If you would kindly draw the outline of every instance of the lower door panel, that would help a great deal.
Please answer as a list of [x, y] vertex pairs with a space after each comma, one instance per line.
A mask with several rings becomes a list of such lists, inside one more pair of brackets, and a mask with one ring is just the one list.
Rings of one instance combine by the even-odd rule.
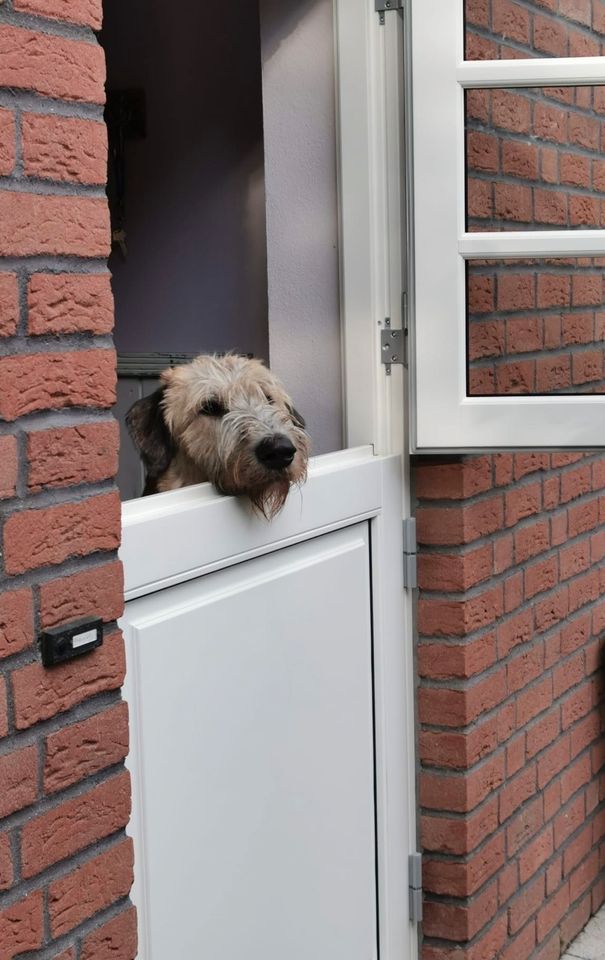
[[140, 916], [140, 960], [372, 960], [377, 954], [370, 554], [368, 523], [359, 523], [129, 603], [123, 620], [128, 650], [127, 696], [130, 702], [133, 739], [131, 761], [135, 789], [132, 829], [137, 847], [135, 896]]

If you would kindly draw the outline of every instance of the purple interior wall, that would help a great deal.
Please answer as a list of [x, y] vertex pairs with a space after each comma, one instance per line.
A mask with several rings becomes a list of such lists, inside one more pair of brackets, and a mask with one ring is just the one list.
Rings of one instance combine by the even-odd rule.
[[189, 4], [186, 16], [169, 16], [169, 8], [158, 0], [105, 0], [103, 37], [108, 56], [108, 89], [135, 87], [146, 91], [147, 138], [127, 142], [126, 196], [127, 259], [114, 251], [110, 261], [116, 305], [116, 347], [121, 352], [187, 352], [234, 349], [268, 357], [265, 207], [263, 167], [261, 60], [257, 3], [233, 0], [226, 4]]

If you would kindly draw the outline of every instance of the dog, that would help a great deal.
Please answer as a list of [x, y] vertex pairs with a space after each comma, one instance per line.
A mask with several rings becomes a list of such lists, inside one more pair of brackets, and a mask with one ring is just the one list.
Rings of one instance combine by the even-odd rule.
[[282, 509], [292, 484], [302, 484], [306, 478], [310, 444], [304, 421], [281, 382], [261, 361], [232, 354], [222, 355], [200, 355], [188, 364], [167, 369], [161, 375], [161, 387], [151, 395], [135, 402], [126, 415], [127, 428], [144, 464], [146, 475], [144, 496], [210, 480], [221, 493], [247, 496], [255, 508], [269, 520]]

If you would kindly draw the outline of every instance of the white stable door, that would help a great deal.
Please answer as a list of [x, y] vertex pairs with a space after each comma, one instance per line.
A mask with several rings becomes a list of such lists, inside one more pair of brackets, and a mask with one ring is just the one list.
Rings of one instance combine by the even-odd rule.
[[400, 510], [401, 484], [399, 457], [376, 458], [369, 447], [316, 458], [302, 492], [293, 491], [282, 513], [272, 524], [254, 515], [242, 500], [218, 496], [208, 484], [124, 505], [123, 557], [128, 601], [122, 622], [127, 648], [126, 698], [130, 706], [133, 812], [129, 831], [136, 841], [134, 901], [138, 911], [140, 960], [409, 960], [414, 956], [415, 932], [408, 919], [407, 862], [414, 831], [411, 778], [411, 647], [405, 628]]
[[141, 769], [145, 793], [144, 845], [148, 884], [147, 895], [149, 958], [239, 960], [243, 958], [305, 960], [369, 960], [377, 955], [369, 530], [363, 523], [292, 546], [131, 603], [127, 615], [132, 643], [136, 646]]

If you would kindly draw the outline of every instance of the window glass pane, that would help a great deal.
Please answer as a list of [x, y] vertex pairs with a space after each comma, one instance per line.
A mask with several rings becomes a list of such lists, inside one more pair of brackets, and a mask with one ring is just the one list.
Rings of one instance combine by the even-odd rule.
[[588, 229], [605, 227], [605, 101], [605, 86], [583, 87], [492, 89], [469, 90], [466, 94], [467, 228], [470, 232], [490, 230]]
[[474, 260], [467, 263], [468, 371], [468, 395], [473, 396], [492, 396], [514, 394], [558, 394], [605, 393], [605, 313], [604, 276], [605, 258], [557, 258], [544, 260]]
[[602, 55], [605, 38], [605, 5], [599, 0], [509, 0], [465, 0], [465, 56], [467, 60], [489, 60], [540, 57], [581, 57]]

